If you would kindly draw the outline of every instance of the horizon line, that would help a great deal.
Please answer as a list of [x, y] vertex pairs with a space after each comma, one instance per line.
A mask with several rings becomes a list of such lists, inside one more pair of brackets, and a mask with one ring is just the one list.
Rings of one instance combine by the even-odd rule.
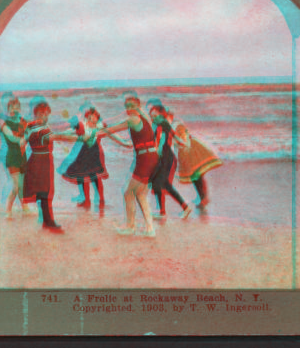
[[140, 87], [187, 86], [229, 84], [269, 84], [274, 83], [279, 84], [288, 83], [292, 83], [292, 75], [286, 76], [265, 76], [243, 77], [225, 77], [185, 78], [175, 78], [153, 79], [126, 79], [104, 80], [57, 82], [46, 82], [24, 83], [16, 83], [0, 84], [0, 91], [19, 91], [50, 90], [92, 88], [113, 88]]

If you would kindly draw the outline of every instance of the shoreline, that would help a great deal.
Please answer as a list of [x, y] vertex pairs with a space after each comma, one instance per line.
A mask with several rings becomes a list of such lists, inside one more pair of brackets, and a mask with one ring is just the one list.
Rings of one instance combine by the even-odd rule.
[[[292, 226], [292, 195], [300, 192], [300, 180], [292, 181], [292, 174], [295, 173], [292, 160], [286, 159], [279, 161], [274, 159], [262, 160], [241, 161], [224, 160], [222, 166], [206, 173], [204, 177], [207, 182], [210, 202], [207, 209], [207, 214], [201, 214], [192, 202], [196, 199], [196, 192], [192, 183], [181, 183], [175, 178], [173, 184], [180, 194], [193, 209], [192, 219], [222, 219], [230, 219], [227, 221], [242, 221], [242, 223], [256, 223], [268, 225]], [[108, 215], [124, 216], [123, 193], [127, 180], [130, 175], [130, 169], [133, 158], [129, 157], [117, 159], [107, 157], [106, 162], [109, 178], [103, 182], [106, 200], [110, 207], [108, 211]], [[77, 186], [64, 180], [56, 170], [60, 164], [60, 160], [55, 160], [55, 193], [53, 205], [55, 211], [70, 211], [73, 215], [77, 212], [74, 198], [79, 194]], [[0, 184], [1, 199], [0, 204], [1, 211], [5, 211], [5, 201], [10, 189], [10, 184], [4, 171], [4, 167], [0, 165], [0, 175], [4, 179]], [[181, 210], [178, 204], [167, 195], [166, 202], [167, 213], [171, 219], [176, 219]], [[150, 191], [148, 197], [153, 213], [156, 209], [156, 199]], [[297, 184], [296, 192], [292, 192], [292, 183]], [[91, 187], [91, 198], [94, 198], [94, 191]], [[300, 216], [299, 209], [296, 215]], [[140, 213], [138, 208], [138, 217]]]

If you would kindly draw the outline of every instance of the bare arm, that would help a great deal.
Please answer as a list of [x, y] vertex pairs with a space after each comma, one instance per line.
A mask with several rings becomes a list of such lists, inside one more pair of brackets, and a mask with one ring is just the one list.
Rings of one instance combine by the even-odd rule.
[[56, 133], [51, 133], [53, 134], [49, 135], [49, 139], [53, 141], [61, 141], [72, 142], [76, 142], [78, 140], [78, 136], [76, 135], [58, 134], [60, 133], [54, 134]]
[[120, 136], [116, 134], [108, 134], [108, 137], [117, 143], [125, 147], [132, 148], [133, 146], [132, 142], [129, 140], [125, 139]]
[[173, 125], [169, 125], [171, 126], [171, 130], [174, 141], [175, 139], [174, 145], [188, 147], [190, 147], [190, 140], [188, 134], [184, 139], [180, 137], [176, 134], [176, 130], [173, 128], [176, 128], [179, 125], [175, 123], [175, 127]]
[[58, 132], [54, 132], [55, 135], [68, 135], [66, 136], [73, 135], [71, 136], [76, 135], [77, 135], [75, 130], [71, 128], [69, 128], [63, 131]]
[[179, 137], [174, 133], [173, 136], [174, 140], [180, 145], [185, 147], [189, 147], [190, 145], [190, 140], [188, 137], [186, 141]]
[[4, 134], [9, 140], [10, 141], [14, 143], [16, 143], [20, 145], [24, 142], [23, 137], [20, 137], [13, 135], [13, 133], [5, 124], [2, 129], [2, 130]]
[[124, 130], [128, 129], [129, 124], [128, 120], [125, 120], [107, 127], [106, 125], [105, 128], [101, 122], [100, 127], [98, 129], [97, 136], [100, 138], [108, 137], [112, 140], [121, 145], [125, 147], [132, 148], [133, 146], [131, 141], [123, 138], [117, 134], [113, 134], [113, 132], [123, 131]]
[[102, 137], [103, 138], [117, 132], [123, 131], [127, 129], [128, 129], [129, 123], [128, 125], [129, 121], [127, 120], [114, 124], [113, 124], [97, 132], [97, 135]]

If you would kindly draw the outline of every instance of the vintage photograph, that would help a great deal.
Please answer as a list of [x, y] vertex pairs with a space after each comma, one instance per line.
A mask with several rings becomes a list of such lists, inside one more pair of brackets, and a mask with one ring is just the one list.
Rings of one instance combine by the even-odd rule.
[[0, 289], [261, 289], [274, 290], [299, 288], [299, 262], [297, 258], [297, 230], [298, 150], [298, 134], [300, 39], [300, 2], [294, 0], [75, 0], [1, 0], [0, 5], [0, 147]]

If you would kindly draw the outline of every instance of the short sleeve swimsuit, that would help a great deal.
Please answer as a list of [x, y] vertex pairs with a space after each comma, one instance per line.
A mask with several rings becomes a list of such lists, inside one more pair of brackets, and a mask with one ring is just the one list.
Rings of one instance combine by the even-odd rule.
[[[21, 149], [20, 145], [9, 140], [7, 136], [3, 134], [8, 147], [6, 158], [6, 167], [9, 168], [10, 172], [17, 172], [24, 173], [27, 160], [26, 156], [25, 147]], [[24, 136], [24, 132], [26, 127], [26, 121], [22, 118], [17, 122], [12, 121], [8, 118], [5, 122], [3, 126], [7, 126], [12, 132], [14, 136], [20, 137]]]

